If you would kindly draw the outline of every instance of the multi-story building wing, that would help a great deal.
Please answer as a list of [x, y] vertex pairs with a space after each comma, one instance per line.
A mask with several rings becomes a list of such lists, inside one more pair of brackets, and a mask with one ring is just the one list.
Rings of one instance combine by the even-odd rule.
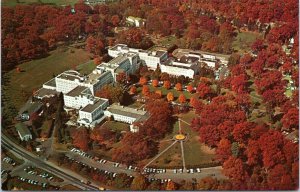
[[156, 69], [159, 64], [164, 61], [168, 58], [167, 51], [160, 50], [158, 51], [150, 51], [139, 49], [130, 48], [126, 45], [122, 44], [118, 44], [114, 46], [109, 48], [108, 50], [108, 54], [112, 57], [116, 57], [120, 55], [120, 54], [135, 53], [136, 53], [141, 61], [148, 67], [152, 69]]
[[104, 116], [104, 110], [108, 107], [109, 103], [107, 99], [99, 98], [96, 97], [93, 101], [93, 103], [91, 103], [79, 110], [79, 117], [77, 122], [81, 125], [93, 127], [99, 118], [100, 120], [102, 116], [103, 118]]

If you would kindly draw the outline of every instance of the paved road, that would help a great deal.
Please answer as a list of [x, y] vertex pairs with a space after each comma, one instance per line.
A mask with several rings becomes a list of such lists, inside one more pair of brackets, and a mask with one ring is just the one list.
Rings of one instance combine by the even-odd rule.
[[[70, 171], [67, 170], [59, 167], [46, 161], [40, 160], [40, 158], [32, 154], [19, 146], [11, 141], [6, 136], [2, 134], [1, 139], [2, 146], [3, 146], [13, 151], [21, 156], [34, 164], [35, 166], [40, 167], [46, 171], [55, 175], [62, 178], [63, 179], [70, 182], [74, 185], [87, 190], [98, 190], [98, 187], [94, 185], [88, 185], [81, 182], [79, 178], [83, 178], [77, 174], [74, 173], [70, 174]], [[77, 176], [72, 176], [75, 175]]]

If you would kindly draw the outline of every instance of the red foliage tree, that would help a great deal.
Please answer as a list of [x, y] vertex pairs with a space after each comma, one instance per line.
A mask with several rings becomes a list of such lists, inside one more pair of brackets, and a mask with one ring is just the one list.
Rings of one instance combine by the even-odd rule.
[[131, 86], [130, 90], [130, 94], [136, 94], [137, 90], [138, 89], [134, 86]]
[[74, 130], [75, 131], [71, 134], [73, 141], [73, 145], [79, 148], [84, 151], [87, 151], [89, 149], [89, 145], [88, 145], [90, 140], [89, 137], [89, 135], [87, 129], [83, 128], [78, 129]]
[[199, 97], [203, 99], [207, 98], [208, 96], [212, 91], [210, 87], [210, 86], [207, 85], [203, 83], [200, 83], [197, 88], [196, 91], [197, 89], [197, 93], [199, 93]]
[[283, 125], [283, 128], [287, 130], [292, 130], [293, 128], [297, 129], [299, 126], [299, 110], [296, 108], [293, 108], [289, 109], [287, 113], [282, 117], [281, 121]]
[[221, 162], [224, 162], [226, 160], [232, 155], [231, 150], [231, 142], [227, 139], [221, 139], [217, 147], [216, 152], [217, 159]]

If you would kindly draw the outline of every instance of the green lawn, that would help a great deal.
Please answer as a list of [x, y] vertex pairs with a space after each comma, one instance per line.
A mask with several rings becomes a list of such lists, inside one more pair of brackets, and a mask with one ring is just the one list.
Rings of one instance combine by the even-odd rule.
[[[209, 149], [208, 147], [203, 144], [199, 142], [199, 134], [191, 129], [189, 125], [185, 123], [181, 122], [181, 126], [183, 134], [188, 134], [188, 139], [183, 143], [184, 148], [184, 152], [186, 164], [187, 167], [207, 164], [212, 162], [214, 157], [214, 151]], [[178, 142], [151, 164], [149, 166], [175, 167], [182, 166], [181, 152], [180, 143]], [[167, 148], [173, 141], [169, 140], [173, 138], [173, 136], [179, 132], [179, 125], [178, 121], [174, 124], [172, 133], [168, 134], [160, 143], [160, 147], [159, 152], [160, 152]], [[195, 113], [191, 110], [189, 113], [179, 115], [181, 119], [189, 123], [195, 117]], [[145, 161], [146, 163], [150, 161], [150, 160]]]
[[253, 42], [258, 38], [261, 38], [263, 34], [251, 32], [239, 32], [241, 33], [237, 33], [237, 36], [235, 40], [232, 45], [233, 45], [233, 49], [238, 51], [241, 52], [242, 52], [250, 50], [250, 47]]
[[90, 71], [91, 67], [90, 61], [89, 55], [85, 50], [72, 48], [73, 52], [72, 54], [69, 48], [58, 48], [57, 50], [50, 52], [50, 56], [40, 59], [34, 60], [18, 65], [23, 72], [17, 73], [15, 69], [9, 72], [4, 76], [9, 80], [6, 93], [8, 98], [12, 101], [14, 106], [18, 109], [21, 107], [32, 94], [33, 90], [39, 89], [42, 85], [44, 83], [65, 70], [72, 69], [73, 67], [86, 62], [87, 70], [84, 66], [80, 66], [82, 71]]
[[76, 69], [81, 73], [84, 74], [88, 74], [92, 72], [96, 67], [96, 66], [93, 61], [94, 60], [90, 60], [86, 62], [81, 64], [77, 65]]
[[109, 121], [105, 122], [105, 124], [102, 124], [112, 130], [120, 132], [123, 131], [129, 131], [129, 125], [125, 123], [113, 121]]
[[[190, 99], [193, 95], [194, 94], [187, 92], [189, 91], [177, 91], [177, 90], [172, 88], [170, 89], [169, 90], [164, 87], [153, 87], [152, 85], [148, 85], [149, 88], [151, 92], [155, 92], [155, 91], [159, 90], [161, 91], [163, 96], [166, 96], [169, 92], [173, 93], [174, 97], [174, 101], [176, 101], [180, 94], [183, 93], [185, 95], [186, 99]], [[142, 94], [142, 87], [138, 87], [137, 90], [138, 93], [141, 94]]]
[[162, 38], [160, 42], [161, 45], [169, 46], [173, 44], [175, 44], [175, 43], [177, 39], [175, 36], [169, 36]]

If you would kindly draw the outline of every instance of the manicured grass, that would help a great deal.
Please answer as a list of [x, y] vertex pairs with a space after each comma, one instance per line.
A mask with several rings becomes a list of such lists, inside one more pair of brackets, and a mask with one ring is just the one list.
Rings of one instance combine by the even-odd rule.
[[[153, 166], [164, 167], [179, 167], [183, 166], [181, 152], [180, 144], [178, 141], [177, 143], [173, 145], [170, 149], [163, 154], [151, 164], [150, 163], [149, 167]], [[160, 151], [162, 151], [170, 145], [173, 141], [168, 141], [160, 144]]]
[[[214, 155], [214, 151], [212, 150], [205, 151], [204, 149], [207, 148], [205, 145], [199, 142], [199, 134], [191, 129], [190, 125], [183, 122], [181, 124], [182, 133], [187, 135], [188, 139], [183, 143], [185, 159], [187, 167], [191, 166], [195, 166], [203, 164], [207, 164], [213, 162]], [[155, 166], [170, 167], [182, 166], [181, 152], [180, 143], [178, 142], [151, 164]], [[166, 148], [174, 141], [169, 140], [179, 132], [179, 122], [177, 121], [173, 126], [173, 131], [164, 138], [160, 143], [160, 147], [159, 152], [163, 151]], [[189, 113], [179, 115], [181, 119], [189, 123], [190, 123], [195, 116], [196, 116], [194, 111], [187, 112]]]
[[[168, 89], [167, 89], [164, 87], [153, 87], [152, 85], [148, 85], [149, 88], [151, 92], [155, 92], [155, 91], [159, 90], [161, 91], [163, 96], [166, 96], [169, 92], [173, 93], [174, 97], [174, 101], [176, 101], [180, 94], [183, 93], [186, 98], [186, 99], [190, 99], [193, 95], [194, 94], [187, 92], [189, 91], [177, 91], [177, 90], [172, 88]], [[137, 90], [138, 93], [141, 94], [142, 94], [142, 87], [138, 87]]]
[[235, 40], [232, 45], [233, 45], [233, 49], [238, 51], [241, 52], [247, 51], [250, 50], [250, 47], [253, 42], [258, 38], [261, 38], [263, 34], [251, 32], [241, 32], [239, 33], [238, 33]]
[[105, 122], [102, 126], [105, 126], [112, 130], [121, 132], [122, 131], [129, 131], [129, 125], [125, 123], [113, 121], [109, 121]]
[[[18, 65], [18, 67], [23, 71], [19, 73], [13, 70], [4, 75], [9, 79], [8, 89], [5, 94], [13, 101], [13, 105], [18, 109], [21, 107], [32, 94], [33, 90], [39, 89], [42, 85], [44, 83], [65, 70], [72, 69], [73, 67], [86, 62], [90, 60], [89, 55], [85, 50], [72, 48], [72, 50], [75, 52], [71, 53], [69, 48], [60, 48], [56, 50], [51, 52], [49, 56], [41, 59], [34, 60]], [[90, 68], [89, 63], [87, 63], [88, 68]]]
[[96, 66], [92, 60], [88, 61], [84, 63], [77, 65], [76, 68], [81, 74], [90, 74], [96, 67]]
[[50, 3], [58, 5], [71, 5], [73, 6], [76, 2], [77, 4], [78, 0], [41, 0], [41, 2], [46, 3]]

